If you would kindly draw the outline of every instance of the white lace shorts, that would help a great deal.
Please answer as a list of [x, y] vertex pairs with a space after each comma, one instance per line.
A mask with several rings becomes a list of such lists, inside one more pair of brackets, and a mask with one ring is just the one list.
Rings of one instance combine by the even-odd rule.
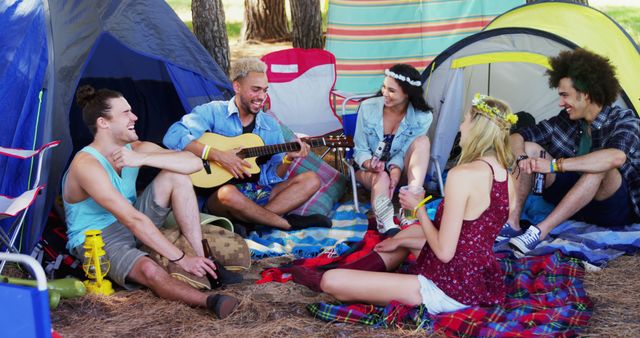
[[465, 305], [453, 299], [447, 295], [430, 280], [421, 275], [417, 275], [420, 285], [420, 291], [422, 302], [426, 307], [429, 313], [434, 315], [439, 313], [460, 310], [469, 306]]

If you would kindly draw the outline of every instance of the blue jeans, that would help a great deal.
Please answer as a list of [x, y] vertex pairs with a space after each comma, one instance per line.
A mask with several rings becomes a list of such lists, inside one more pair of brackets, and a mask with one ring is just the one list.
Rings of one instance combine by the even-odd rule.
[[[606, 199], [601, 201], [593, 200], [571, 217], [571, 219], [575, 220], [607, 227], [622, 226], [634, 223], [638, 221], [634, 211], [627, 183], [622, 176], [621, 185], [613, 195]], [[559, 204], [566, 194], [575, 184], [582, 175], [579, 173], [573, 172], [557, 173], [556, 178], [552, 185], [546, 188], [543, 193], [544, 200], [555, 205]]]

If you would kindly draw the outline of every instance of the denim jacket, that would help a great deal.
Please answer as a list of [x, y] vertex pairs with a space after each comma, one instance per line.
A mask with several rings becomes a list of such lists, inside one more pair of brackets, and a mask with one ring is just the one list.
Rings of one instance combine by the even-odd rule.
[[[229, 137], [237, 136], [242, 134], [242, 126], [234, 97], [227, 101], [214, 101], [195, 107], [192, 112], [183, 116], [180, 121], [175, 122], [168, 130], [163, 140], [164, 145], [170, 149], [182, 150], [191, 142], [198, 139], [207, 131]], [[261, 111], [256, 116], [254, 134], [260, 136], [266, 145], [285, 143], [280, 127], [274, 118]], [[281, 178], [277, 174], [277, 168], [283, 161], [284, 153], [273, 154], [270, 160], [260, 166], [260, 172], [259, 185], [270, 187], [287, 179], [288, 174]]]
[[[383, 118], [384, 98], [380, 96], [365, 100], [359, 107], [354, 140], [354, 160], [361, 168], [363, 162], [371, 158], [374, 151], [379, 142], [383, 139]], [[390, 150], [390, 160], [386, 163], [387, 169], [391, 165], [398, 166], [402, 171], [404, 168], [404, 158], [407, 150], [413, 141], [420, 135], [426, 135], [432, 121], [433, 117], [431, 112], [415, 111], [410, 102], [406, 114], [399, 126], [395, 134]]]

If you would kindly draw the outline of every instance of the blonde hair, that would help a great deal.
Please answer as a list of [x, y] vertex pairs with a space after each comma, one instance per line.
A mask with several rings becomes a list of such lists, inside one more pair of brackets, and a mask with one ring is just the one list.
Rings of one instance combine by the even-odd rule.
[[266, 73], [267, 68], [266, 64], [262, 61], [256, 58], [242, 58], [235, 61], [230, 70], [230, 77], [231, 81], [239, 80], [247, 76], [250, 72]]
[[[493, 153], [501, 165], [506, 168], [510, 168], [513, 163], [514, 159], [509, 142], [509, 130], [506, 130], [500, 126], [482, 111], [473, 105], [465, 114], [470, 116], [471, 126], [465, 139], [461, 144], [461, 155], [458, 164], [468, 163], [488, 154]], [[512, 114], [511, 109], [507, 103], [501, 100], [489, 97], [483, 99], [489, 107], [495, 108], [505, 115]]]

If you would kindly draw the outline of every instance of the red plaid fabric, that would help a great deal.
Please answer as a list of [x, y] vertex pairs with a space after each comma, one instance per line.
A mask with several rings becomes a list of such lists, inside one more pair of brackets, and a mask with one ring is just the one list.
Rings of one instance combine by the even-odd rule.
[[318, 303], [309, 305], [308, 309], [314, 316], [327, 321], [357, 323], [383, 327], [408, 325], [427, 329], [429, 331], [440, 330], [448, 336], [483, 337], [520, 337], [543, 336], [566, 337], [574, 336], [587, 325], [592, 314], [593, 304], [586, 294], [583, 284], [584, 270], [579, 260], [565, 256], [558, 251], [552, 255], [529, 257], [517, 260], [511, 257], [501, 259], [500, 263], [506, 275], [505, 282], [507, 286], [507, 301], [503, 306], [489, 307], [470, 307], [459, 311], [429, 316], [424, 306], [410, 307], [394, 302], [386, 307], [352, 304], [351, 305]]

